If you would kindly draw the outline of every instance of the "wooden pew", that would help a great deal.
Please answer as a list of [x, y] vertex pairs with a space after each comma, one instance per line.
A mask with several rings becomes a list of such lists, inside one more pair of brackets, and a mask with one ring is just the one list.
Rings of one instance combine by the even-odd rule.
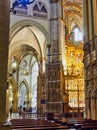
[[[70, 129], [64, 126], [56, 127], [52, 126], [54, 127], [41, 127], [29, 128], [24, 128], [12, 129], [13, 130], [63, 130], [61, 129], [65, 130], [68, 130]], [[75, 129], [71, 129], [69, 130], [74, 130]]]
[[78, 122], [74, 123], [75, 130], [76, 129], [81, 129], [83, 125], [84, 126], [90, 126], [97, 125], [97, 120], [86, 120], [82, 122], [80, 122], [76, 123]]
[[13, 129], [11, 130], [20, 130], [18, 129], [25, 130], [32, 130], [37, 129], [35, 130], [42, 129], [46, 129], [44, 130], [51, 129], [68, 129], [68, 127], [66, 126], [62, 126], [59, 124], [53, 121], [41, 120], [27, 120], [23, 119], [25, 120], [21, 120], [17, 119], [19, 120], [14, 120], [10, 121], [12, 122], [11, 128]]
[[75, 124], [74, 127], [76, 130], [80, 129], [84, 126], [97, 126], [97, 123], [86, 123], [82, 124]]
[[30, 128], [41, 127], [54, 127], [52, 126], [56, 127], [60, 126], [59, 127], [61, 126], [58, 124], [36, 124], [38, 125], [34, 124], [36, 125], [32, 124], [34, 125], [30, 124], [24, 124], [26, 125], [23, 124], [19, 125], [21, 124], [17, 125], [12, 125], [11, 127], [12, 129], [15, 128], [13, 129], [18, 128], [28, 128], [32, 127]]
[[97, 125], [89, 125], [87, 126], [82, 126], [81, 129], [84, 130], [92, 130], [93, 128], [93, 130], [97, 129]]

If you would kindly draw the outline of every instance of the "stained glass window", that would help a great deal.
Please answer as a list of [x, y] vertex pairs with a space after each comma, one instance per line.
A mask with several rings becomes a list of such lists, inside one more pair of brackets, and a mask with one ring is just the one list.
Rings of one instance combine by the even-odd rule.
[[74, 29], [74, 40], [77, 41], [82, 41], [82, 33], [78, 27], [77, 27], [75, 28]]

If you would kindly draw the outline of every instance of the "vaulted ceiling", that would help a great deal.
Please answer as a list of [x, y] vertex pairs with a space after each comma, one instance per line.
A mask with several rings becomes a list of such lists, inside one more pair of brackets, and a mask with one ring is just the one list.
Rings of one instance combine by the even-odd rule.
[[69, 29], [69, 30], [73, 30], [71, 29], [75, 26], [79, 26], [80, 29], [82, 29], [82, 0], [63, 0], [63, 4], [62, 2], [64, 9], [63, 8], [64, 18], [64, 22]]
[[[17, 50], [15, 49], [18, 48], [18, 45], [27, 44], [30, 46], [34, 47], [37, 51], [39, 54], [41, 49], [42, 51], [42, 52], [41, 52], [44, 58], [45, 54], [43, 54], [43, 50], [44, 50], [45, 46], [45, 38], [43, 34], [39, 29], [34, 26], [26, 26], [24, 27], [20, 30], [20, 28], [18, 28], [16, 29], [20, 31], [17, 31], [17, 33], [14, 33], [14, 35], [11, 40], [10, 46], [9, 47], [10, 49], [9, 56], [12, 55], [12, 52], [17, 52], [13, 50]], [[80, 29], [82, 29], [82, 0], [59, 0], [62, 2], [63, 8], [64, 18], [64, 22], [68, 28], [69, 30], [70, 33], [71, 31], [75, 26], [79, 26]], [[39, 55], [41, 55], [40, 53]]]

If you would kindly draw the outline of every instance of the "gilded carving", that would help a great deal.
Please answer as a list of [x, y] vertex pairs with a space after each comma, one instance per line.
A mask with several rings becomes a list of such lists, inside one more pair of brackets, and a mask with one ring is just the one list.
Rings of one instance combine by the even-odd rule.
[[89, 98], [91, 97], [91, 89], [92, 88], [88, 89], [86, 93], [86, 97]]
[[92, 61], [96, 60], [96, 51], [93, 51], [92, 54], [92, 59], [91, 57]]
[[97, 88], [93, 89], [92, 93], [92, 97], [97, 98]]
[[96, 70], [97, 72], [96, 68], [97, 70], [96, 65], [93, 65], [92, 68], [92, 72], [95, 77], [96, 73], [97, 75]]
[[92, 74], [91, 69], [91, 67], [88, 67], [86, 73], [86, 77], [89, 78], [91, 77], [91, 72]]

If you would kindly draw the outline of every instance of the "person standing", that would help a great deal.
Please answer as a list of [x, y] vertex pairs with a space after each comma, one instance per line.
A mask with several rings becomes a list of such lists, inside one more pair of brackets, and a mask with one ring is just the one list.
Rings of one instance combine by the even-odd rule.
[[12, 106], [10, 109], [10, 119], [12, 116]]

